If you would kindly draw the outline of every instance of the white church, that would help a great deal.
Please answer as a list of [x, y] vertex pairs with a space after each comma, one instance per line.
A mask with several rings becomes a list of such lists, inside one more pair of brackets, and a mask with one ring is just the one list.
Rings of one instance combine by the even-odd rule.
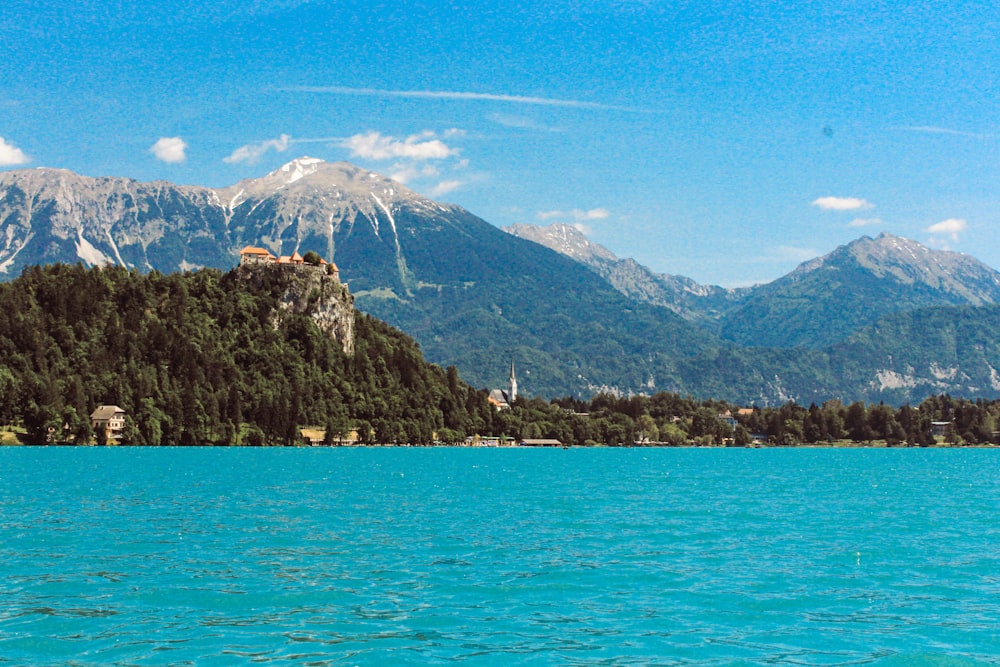
[[509, 410], [517, 397], [517, 383], [515, 373], [514, 362], [512, 361], [510, 366], [509, 383], [509, 390], [499, 389], [494, 389], [489, 393], [488, 401], [498, 410]]

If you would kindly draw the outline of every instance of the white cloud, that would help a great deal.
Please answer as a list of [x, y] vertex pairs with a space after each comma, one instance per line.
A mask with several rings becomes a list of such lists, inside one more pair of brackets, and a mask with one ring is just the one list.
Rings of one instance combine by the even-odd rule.
[[856, 218], [847, 224], [850, 227], [880, 226], [884, 224], [883, 219], [877, 218]]
[[597, 208], [588, 210], [575, 209], [568, 211], [557, 210], [540, 212], [536, 214], [539, 220], [545, 220], [561, 218], [565, 219], [568, 218], [580, 222], [588, 220], [596, 220], [609, 218], [610, 214], [608, 210], [603, 208]]
[[812, 205], [825, 210], [842, 211], [850, 211], [874, 208], [874, 205], [864, 199], [851, 197], [839, 197], [829, 196], [819, 198], [811, 202]]
[[390, 178], [404, 184], [418, 178], [432, 178], [440, 175], [440, 171], [434, 165], [412, 162], [410, 163], [398, 163], [392, 167], [390, 174]]
[[458, 154], [459, 150], [449, 146], [436, 137], [434, 132], [427, 131], [410, 136], [402, 140], [373, 131], [362, 134], [357, 134], [342, 141], [341, 146], [350, 150], [352, 156], [367, 159], [380, 160], [404, 158], [415, 160], [444, 159]]
[[24, 164], [30, 162], [30, 157], [26, 155], [23, 151], [12, 144], [6, 142], [3, 137], [0, 137], [0, 166], [11, 166]]
[[278, 138], [245, 145], [238, 148], [229, 156], [223, 159], [223, 162], [232, 164], [244, 162], [252, 164], [256, 163], [261, 157], [271, 150], [278, 152], [285, 152], [293, 142], [290, 136], [286, 134], [283, 134]]
[[188, 146], [184, 140], [180, 137], [162, 137], [154, 143], [149, 150], [158, 160], [168, 163], [179, 163], [186, 161], [186, 150]]
[[[946, 236], [953, 242], [958, 242], [959, 238], [959, 234], [967, 229], [967, 221], [963, 219], [952, 218], [934, 224], [928, 227], [926, 231], [935, 236]], [[940, 244], [940, 240], [934, 239], [932, 240]]]
[[430, 192], [431, 196], [438, 196], [446, 194], [453, 191], [462, 186], [465, 182], [458, 180], [446, 180], [437, 184]]

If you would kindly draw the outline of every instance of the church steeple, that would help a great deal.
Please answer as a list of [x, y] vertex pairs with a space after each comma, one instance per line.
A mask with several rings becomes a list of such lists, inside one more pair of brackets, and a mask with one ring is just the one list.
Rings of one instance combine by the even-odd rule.
[[509, 392], [509, 398], [510, 402], [514, 402], [517, 397], [517, 383], [515, 373], [514, 363], [513, 360], [511, 362], [509, 380], [510, 391]]

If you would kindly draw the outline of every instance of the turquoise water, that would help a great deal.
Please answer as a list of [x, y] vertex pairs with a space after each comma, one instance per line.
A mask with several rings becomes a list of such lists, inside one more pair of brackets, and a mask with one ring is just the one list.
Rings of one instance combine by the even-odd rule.
[[0, 450], [0, 665], [418, 665], [451, 663], [552, 665], [1000, 665], [1000, 450], [739, 450], [203, 449], [11, 448]]

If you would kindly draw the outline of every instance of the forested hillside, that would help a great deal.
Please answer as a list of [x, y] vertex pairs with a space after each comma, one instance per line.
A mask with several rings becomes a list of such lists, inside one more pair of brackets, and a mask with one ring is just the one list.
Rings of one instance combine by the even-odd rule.
[[292, 443], [302, 426], [315, 425], [335, 435], [357, 428], [362, 438], [385, 442], [430, 443], [436, 430], [489, 433], [496, 412], [488, 406], [485, 392], [474, 390], [459, 380], [455, 369], [444, 370], [425, 362], [417, 345], [404, 334], [367, 315], [355, 314], [355, 354], [347, 356], [337, 341], [323, 334], [307, 313], [277, 315], [287, 281], [280, 268], [259, 270], [260, 280], [240, 279], [239, 270], [147, 275], [119, 268], [89, 269], [78, 266], [32, 267], [0, 288], [0, 424], [21, 422], [32, 442], [73, 439], [84, 442], [92, 438], [89, 416], [98, 404], [115, 404], [129, 413], [125, 441], [134, 444], [163, 445]]

